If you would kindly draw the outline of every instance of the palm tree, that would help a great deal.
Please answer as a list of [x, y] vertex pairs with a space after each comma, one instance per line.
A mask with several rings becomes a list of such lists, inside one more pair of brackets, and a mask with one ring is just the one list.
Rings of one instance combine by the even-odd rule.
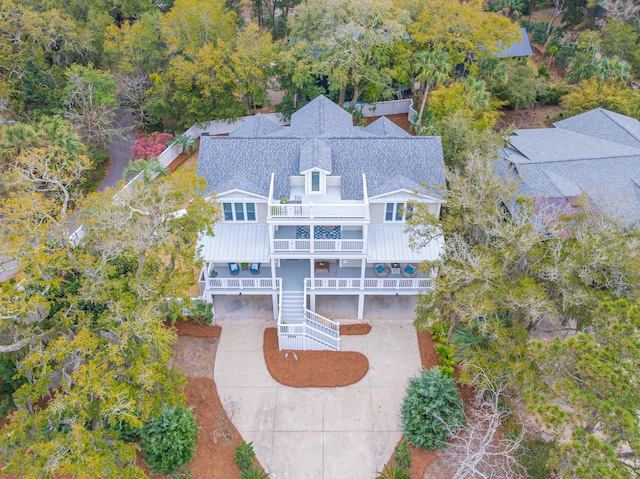
[[6, 161], [10, 161], [28, 148], [40, 146], [40, 140], [37, 130], [26, 124], [19, 123], [8, 127], [2, 132], [0, 139], [0, 159]]
[[40, 122], [39, 127], [43, 138], [49, 143], [53, 145], [58, 146], [64, 151], [72, 156], [82, 153], [85, 149], [84, 145], [81, 141], [79, 136], [75, 131], [71, 123], [59, 116], [45, 118]]
[[490, 93], [486, 89], [485, 81], [475, 79], [469, 76], [463, 83], [466, 100], [466, 102], [471, 110], [475, 112], [489, 106]]
[[416, 124], [420, 127], [428, 94], [431, 87], [444, 82], [448, 79], [451, 70], [451, 66], [448, 53], [439, 48], [432, 50], [426, 50], [417, 54], [415, 67], [416, 73], [415, 80], [424, 84], [423, 94], [420, 108]]
[[166, 167], [161, 166], [157, 158], [151, 158], [147, 159], [142, 159], [130, 162], [124, 170], [123, 173], [123, 180], [130, 176], [142, 174], [142, 179], [144, 183], [148, 185], [154, 180], [156, 176], [165, 176], [169, 173]]
[[169, 143], [169, 146], [176, 145], [180, 147], [182, 152], [190, 153], [191, 151], [195, 149], [196, 145], [196, 140], [192, 137], [184, 133], [180, 135], [176, 135], [174, 139]]
[[613, 81], [628, 82], [631, 76], [631, 67], [626, 61], [617, 56], [610, 58], [603, 58], [600, 62], [596, 64], [596, 77], [602, 81]]

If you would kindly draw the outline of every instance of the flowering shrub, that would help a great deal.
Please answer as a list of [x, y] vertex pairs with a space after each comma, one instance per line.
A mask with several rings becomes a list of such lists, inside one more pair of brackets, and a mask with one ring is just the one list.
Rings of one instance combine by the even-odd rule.
[[154, 132], [149, 135], [137, 139], [131, 149], [132, 157], [133, 160], [142, 159], [157, 158], [166, 148], [166, 146], [173, 137], [173, 134]]

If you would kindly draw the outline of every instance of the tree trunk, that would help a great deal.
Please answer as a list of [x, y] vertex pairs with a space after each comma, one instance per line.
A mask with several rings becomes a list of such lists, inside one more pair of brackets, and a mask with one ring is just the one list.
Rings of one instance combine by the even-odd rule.
[[338, 103], [340, 107], [343, 107], [345, 102], [346, 90], [346, 85], [340, 89], [339, 99]]
[[354, 89], [354, 92], [350, 105], [351, 108], [356, 108], [356, 105], [360, 94], [360, 90], [357, 84]]
[[417, 125], [421, 125], [422, 118], [429, 90], [429, 85], [427, 82], [424, 90], [420, 108], [417, 123]]

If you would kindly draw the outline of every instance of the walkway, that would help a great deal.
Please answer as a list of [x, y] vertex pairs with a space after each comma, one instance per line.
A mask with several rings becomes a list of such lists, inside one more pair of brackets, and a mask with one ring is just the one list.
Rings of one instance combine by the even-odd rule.
[[122, 180], [122, 174], [131, 159], [131, 150], [136, 138], [133, 128], [134, 124], [134, 120], [130, 113], [124, 109], [118, 109], [115, 120], [115, 126], [123, 131], [121, 135], [114, 137], [108, 146], [110, 161], [109, 167], [106, 176], [98, 187], [98, 191], [104, 191], [107, 187], [114, 188], [118, 181]]
[[235, 320], [224, 321], [215, 364], [215, 378], [219, 396], [225, 406], [232, 400], [239, 405], [239, 413], [234, 422], [245, 440], [252, 441], [258, 458], [272, 479], [372, 479], [383, 467], [401, 437], [400, 408], [408, 378], [417, 374], [421, 367], [416, 334], [410, 320], [376, 320], [368, 336], [342, 336], [342, 350], [360, 351], [368, 357], [371, 369], [358, 384], [340, 388], [293, 388], [281, 385], [272, 379], [266, 368], [263, 353], [263, 321]]

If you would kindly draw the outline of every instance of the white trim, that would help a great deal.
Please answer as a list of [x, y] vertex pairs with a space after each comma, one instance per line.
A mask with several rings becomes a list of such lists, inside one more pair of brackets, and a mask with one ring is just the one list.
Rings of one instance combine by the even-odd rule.
[[[318, 168], [312, 168], [314, 169], [307, 170], [305, 174], [305, 195], [309, 196], [314, 195], [326, 195], [326, 190], [327, 185], [326, 176], [327, 176], [325, 171]], [[312, 179], [313, 173], [319, 173], [319, 191], [312, 191]]]
[[416, 202], [424, 202], [425, 199], [427, 202], [431, 202], [446, 203], [443, 199], [428, 195], [414, 192], [409, 190], [403, 189], [397, 190], [374, 196], [369, 196], [369, 202], [374, 203], [387, 203], [386, 198], [394, 196], [394, 195], [405, 196], [412, 198], [414, 198]]
[[[226, 223], [257, 223], [258, 219], [256, 204], [254, 201], [228, 201], [221, 201], [220, 204], [222, 209], [221, 213], [222, 221]], [[225, 215], [224, 204], [231, 204], [231, 213], [234, 219], [226, 219]], [[242, 204], [242, 214], [245, 219], [239, 220], [237, 218], [236, 204]], [[256, 218], [252, 220], [248, 219], [248, 213], [247, 204], [253, 204], [253, 213]]]
[[234, 189], [219, 193], [219, 192], [215, 195], [219, 198], [223, 196], [225, 196], [233, 194], [239, 194], [256, 198], [262, 199], [266, 201], [268, 200], [268, 198], [264, 196], [249, 192], [239, 189]]
[[331, 175], [331, 171], [325, 170], [321, 168], [317, 167], [313, 167], [306, 170], [300, 172], [301, 175], [307, 175], [305, 174], [311, 171], [318, 171], [323, 172], [327, 175]]

